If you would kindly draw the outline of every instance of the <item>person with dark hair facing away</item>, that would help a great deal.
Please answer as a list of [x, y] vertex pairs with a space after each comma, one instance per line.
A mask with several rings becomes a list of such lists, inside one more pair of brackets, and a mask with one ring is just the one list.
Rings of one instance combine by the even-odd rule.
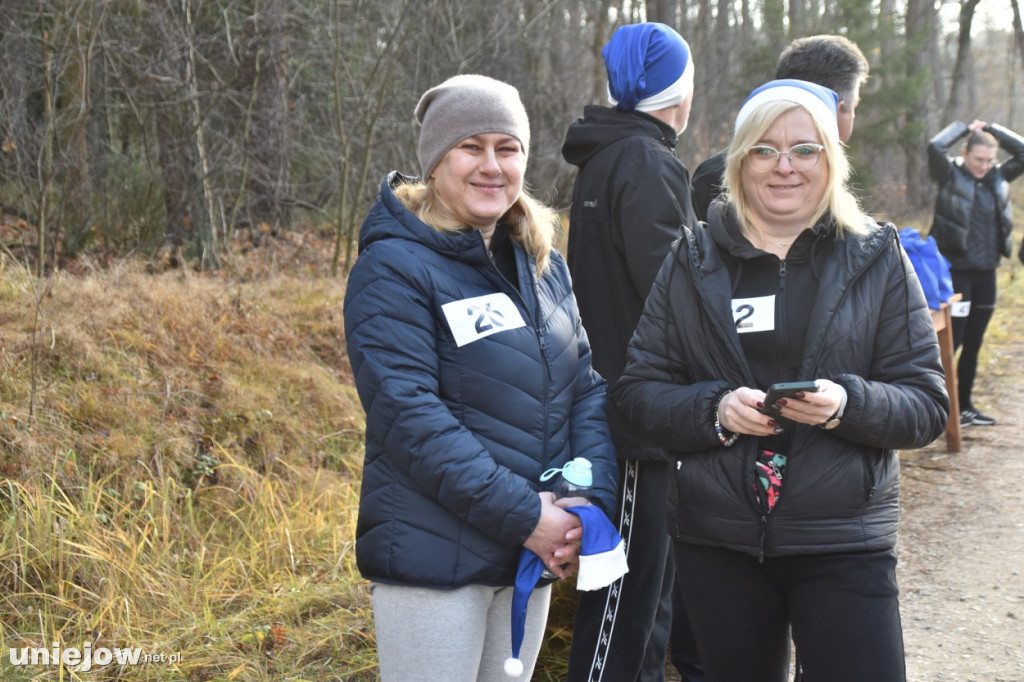
[[[1004, 127], [975, 120], [969, 125], [959, 121], [950, 124], [930, 140], [927, 150], [930, 176], [939, 186], [931, 232], [940, 251], [949, 261], [954, 292], [962, 294], [962, 299], [951, 307], [954, 348], [961, 350], [956, 366], [961, 427], [994, 424], [996, 419], [977, 410], [972, 394], [977, 371], [978, 358], [988, 324], [994, 312], [997, 295], [996, 272], [1002, 257], [1011, 257], [1013, 217], [1008, 188], [1010, 183], [1024, 173], [1024, 138]], [[953, 146], [966, 139], [962, 155], [954, 159], [949, 153]], [[997, 159], [998, 148], [1006, 150], [1012, 156], [1001, 164]], [[1024, 242], [1019, 257], [1024, 263]]]
[[[825, 34], [800, 38], [791, 42], [781, 53], [776, 66], [776, 79], [797, 79], [819, 84], [836, 92], [839, 97], [837, 120], [840, 140], [845, 143], [852, 137], [855, 119], [855, 111], [860, 101], [860, 89], [869, 76], [869, 64], [859, 47], [845, 36]], [[709, 204], [720, 194], [726, 162], [726, 150], [721, 150], [697, 166], [692, 179], [692, 198], [694, 209], [699, 220], [707, 221]]]
[[810, 82], [789, 79], [770, 82], [753, 91], [738, 113], [727, 159], [725, 193], [710, 206], [709, 220], [686, 229], [659, 272], [629, 346], [626, 365], [611, 394], [622, 424], [631, 435], [676, 456], [673, 544], [680, 587], [707, 679], [713, 682], [785, 682], [790, 660], [790, 631], [807, 680], [835, 682], [903, 682], [907, 677], [896, 578], [900, 475], [898, 450], [923, 447], [943, 433], [950, 410], [937, 339], [921, 285], [891, 223], [878, 223], [863, 213], [848, 186], [850, 167], [837, 132], [837, 93]]
[[[572, 195], [567, 256], [582, 320], [591, 342], [594, 368], [612, 384], [623, 370], [627, 345], [640, 316], [647, 293], [672, 242], [680, 236], [681, 225], [693, 225], [688, 171], [675, 155], [678, 137], [687, 126], [693, 95], [693, 57], [686, 42], [672, 27], [652, 22], [621, 26], [602, 50], [610, 106], [589, 105], [569, 127], [562, 150], [564, 159], [579, 168]], [[610, 426], [620, 465], [620, 490], [615, 523], [626, 544], [630, 572], [607, 589], [581, 594], [576, 613], [567, 679], [571, 682], [660, 682], [665, 679], [666, 651], [672, 626], [671, 599], [674, 571], [666, 525], [671, 465], [662, 451], [627, 439], [610, 413]], [[676, 664], [687, 682], [702, 680], [695, 647], [683, 614], [680, 634], [687, 660]]]

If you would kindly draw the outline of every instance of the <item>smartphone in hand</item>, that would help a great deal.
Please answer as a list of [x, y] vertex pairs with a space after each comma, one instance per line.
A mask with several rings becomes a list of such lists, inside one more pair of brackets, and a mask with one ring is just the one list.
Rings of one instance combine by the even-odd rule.
[[772, 384], [768, 389], [764, 402], [764, 408], [760, 410], [764, 415], [777, 416], [778, 412], [772, 407], [777, 403], [779, 399], [787, 397], [793, 397], [799, 392], [816, 392], [820, 389], [815, 381], [800, 381], [796, 382], [784, 382]]

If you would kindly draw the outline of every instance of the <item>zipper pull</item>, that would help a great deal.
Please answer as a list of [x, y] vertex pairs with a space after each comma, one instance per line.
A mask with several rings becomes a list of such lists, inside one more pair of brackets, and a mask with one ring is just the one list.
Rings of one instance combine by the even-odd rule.
[[787, 264], [786, 260], [782, 259], [779, 263], [779, 288], [783, 290], [786, 286]]

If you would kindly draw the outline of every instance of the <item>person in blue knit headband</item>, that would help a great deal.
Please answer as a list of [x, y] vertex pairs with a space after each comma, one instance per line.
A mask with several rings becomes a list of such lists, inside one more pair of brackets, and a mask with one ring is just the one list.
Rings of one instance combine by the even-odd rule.
[[[694, 103], [695, 57], [683, 37], [664, 23], [645, 22], [618, 27], [603, 48], [608, 106], [587, 104], [581, 117], [569, 124], [562, 150], [563, 159], [578, 168], [569, 215], [568, 260], [581, 317], [591, 343], [594, 366], [612, 386], [621, 372], [629, 341], [661, 263], [684, 226], [695, 225], [688, 170], [675, 154]], [[664, 509], [669, 502], [669, 462], [658, 451], [631, 441], [612, 418], [609, 423], [619, 458], [619, 500], [615, 522], [621, 535], [630, 538], [627, 551], [630, 572], [607, 588], [581, 593], [576, 610], [570, 659], [565, 682], [615, 681], [626, 682], [649, 678], [649, 671], [663, 670], [671, 633], [673, 663], [684, 680], [700, 676], [696, 646], [686, 626], [685, 608], [672, 604], [674, 575]]]

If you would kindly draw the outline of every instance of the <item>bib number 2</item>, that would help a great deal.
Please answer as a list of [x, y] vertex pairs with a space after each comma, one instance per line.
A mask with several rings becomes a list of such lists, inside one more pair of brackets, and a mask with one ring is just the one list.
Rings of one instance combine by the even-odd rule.
[[732, 299], [732, 314], [737, 333], [746, 333], [770, 331], [775, 330], [775, 295], [760, 297]]

